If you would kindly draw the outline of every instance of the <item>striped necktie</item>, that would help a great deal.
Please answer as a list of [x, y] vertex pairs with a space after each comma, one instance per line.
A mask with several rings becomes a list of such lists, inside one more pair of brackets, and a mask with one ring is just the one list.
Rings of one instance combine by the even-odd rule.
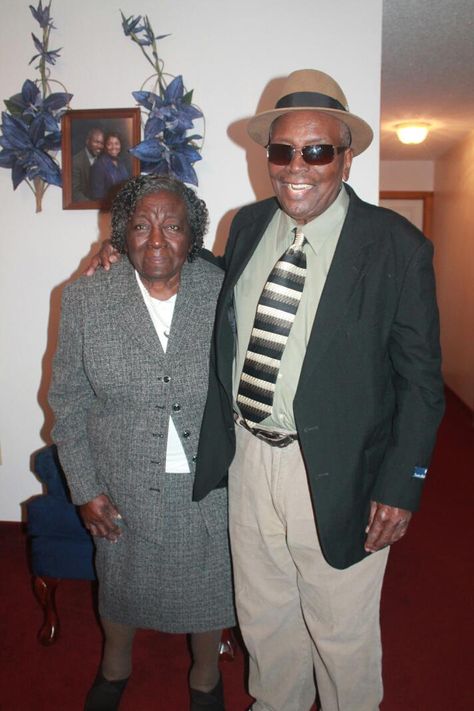
[[280, 258], [271, 271], [258, 302], [255, 319], [243, 368], [237, 398], [241, 414], [250, 426], [257, 424], [270, 415], [272, 410], [275, 386], [283, 353], [300, 301], [304, 286], [306, 274], [306, 256], [303, 250], [305, 236], [300, 228], [296, 226], [294, 240], [290, 247]]

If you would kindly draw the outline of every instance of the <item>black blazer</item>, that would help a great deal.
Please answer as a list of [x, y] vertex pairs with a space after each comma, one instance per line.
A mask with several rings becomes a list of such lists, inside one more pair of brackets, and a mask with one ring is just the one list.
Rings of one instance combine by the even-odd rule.
[[89, 201], [92, 199], [90, 191], [90, 172], [91, 166], [85, 147], [82, 150], [73, 156], [72, 163], [72, 198], [73, 202]]
[[[365, 532], [371, 500], [411, 510], [417, 509], [423, 484], [423, 470], [428, 467], [444, 405], [443, 385], [440, 370], [439, 327], [432, 262], [432, 245], [410, 222], [393, 212], [364, 202], [346, 185], [351, 201], [315, 318], [294, 400], [294, 413], [301, 447], [306, 463], [320, 541], [327, 561], [336, 568], [346, 568], [364, 557]], [[234, 351], [233, 289], [279, 204], [273, 198], [242, 208], [233, 221], [224, 259], [227, 272], [217, 309], [208, 398], [202, 426], [194, 494], [197, 500], [221, 483], [236, 450], [232, 406], [232, 363]]]

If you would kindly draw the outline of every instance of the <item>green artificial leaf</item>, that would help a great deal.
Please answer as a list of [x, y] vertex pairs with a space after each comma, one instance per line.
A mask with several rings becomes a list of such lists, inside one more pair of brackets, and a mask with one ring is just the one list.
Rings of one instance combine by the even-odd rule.
[[22, 113], [22, 109], [14, 102], [9, 99], [8, 100], [4, 100], [4, 103], [6, 107], [8, 112], [13, 115], [21, 115]]
[[190, 105], [192, 104], [193, 90], [190, 90], [184, 95], [182, 99], [183, 103], [189, 104]]

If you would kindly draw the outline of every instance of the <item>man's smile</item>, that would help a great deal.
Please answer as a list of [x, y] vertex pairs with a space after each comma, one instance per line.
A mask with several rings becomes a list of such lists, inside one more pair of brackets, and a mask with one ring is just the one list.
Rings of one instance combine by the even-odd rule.
[[308, 190], [314, 187], [312, 184], [302, 183], [285, 183], [282, 185], [288, 189], [290, 189], [294, 191], [301, 191]]
[[313, 184], [309, 183], [298, 183], [282, 181], [280, 184], [280, 189], [286, 192], [287, 198], [290, 200], [294, 198], [300, 200], [307, 196], [309, 193], [317, 187]]

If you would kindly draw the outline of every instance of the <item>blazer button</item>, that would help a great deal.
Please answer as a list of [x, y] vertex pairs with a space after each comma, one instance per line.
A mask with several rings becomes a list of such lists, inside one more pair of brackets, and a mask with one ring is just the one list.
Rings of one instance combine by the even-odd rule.
[[184, 430], [182, 434], [183, 438], [188, 438], [190, 435], [191, 434], [189, 430]]
[[195, 462], [197, 461], [197, 455], [195, 455], [192, 457], [192, 461]]
[[165, 376], [164, 375], [163, 380], [165, 383], [169, 383], [171, 379], [171, 377], [169, 376]]
[[173, 411], [175, 412], [179, 412], [181, 409], [181, 405], [178, 403], [174, 403], [172, 407]]

